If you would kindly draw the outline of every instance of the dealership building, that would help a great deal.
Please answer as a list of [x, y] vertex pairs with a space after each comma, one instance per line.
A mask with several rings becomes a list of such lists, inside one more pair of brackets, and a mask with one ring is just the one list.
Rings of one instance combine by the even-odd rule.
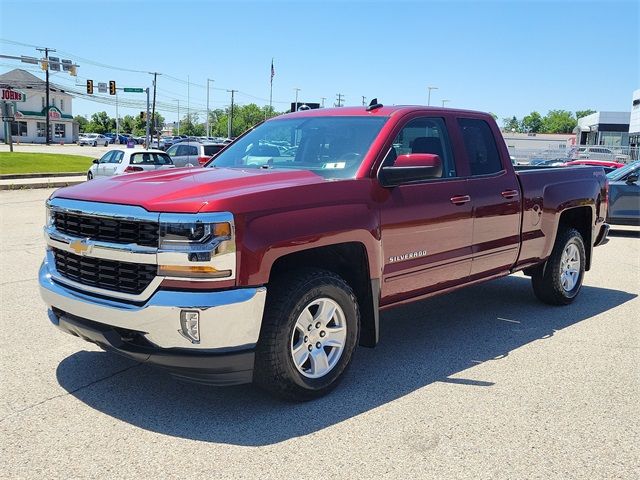
[[[11, 134], [14, 142], [37, 143], [46, 143], [46, 116], [49, 116], [52, 142], [72, 143], [78, 137], [78, 126], [73, 122], [72, 107], [72, 96], [57, 86], [50, 83], [49, 92], [49, 107], [46, 106], [46, 83], [34, 75], [22, 69], [15, 69], [7, 73], [0, 75], [0, 87], [2, 91], [13, 90], [22, 94], [13, 96], [7, 94], [8, 101], [14, 105], [15, 121], [11, 123]], [[6, 128], [0, 128], [0, 140], [5, 141]], [[10, 97], [18, 97], [17, 100]]]

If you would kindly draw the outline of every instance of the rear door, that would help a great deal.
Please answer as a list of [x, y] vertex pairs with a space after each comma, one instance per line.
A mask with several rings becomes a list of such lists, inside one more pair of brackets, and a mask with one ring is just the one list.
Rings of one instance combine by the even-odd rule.
[[440, 156], [443, 166], [442, 177], [385, 189], [385, 196], [380, 207], [382, 244], [384, 255], [383, 283], [381, 287], [382, 304], [389, 304], [417, 295], [425, 294], [464, 282], [469, 276], [471, 264], [472, 208], [464, 166], [458, 163], [458, 156], [451, 143], [446, 118], [438, 116], [419, 116], [406, 121], [397, 132], [384, 161], [383, 165], [393, 165], [397, 155], [409, 153], [431, 153]]
[[174, 167], [173, 163], [169, 155], [162, 153], [155, 153], [153, 154], [155, 169], [158, 170], [165, 169]]
[[462, 137], [468, 163], [470, 168], [469, 191], [474, 204], [473, 217], [473, 228], [471, 277], [482, 277], [508, 271], [516, 261], [520, 245], [520, 231], [521, 209], [520, 186], [511, 166], [505, 165], [509, 158], [505, 148], [501, 154], [496, 139], [500, 132], [483, 118], [458, 117], [457, 122]]

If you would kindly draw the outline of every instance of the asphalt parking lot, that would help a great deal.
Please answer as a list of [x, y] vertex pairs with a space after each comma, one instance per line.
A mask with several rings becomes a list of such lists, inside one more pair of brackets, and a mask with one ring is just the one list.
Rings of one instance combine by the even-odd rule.
[[41, 227], [44, 219], [43, 202], [53, 190], [0, 191], [0, 477], [5, 478], [394, 478], [633, 479], [640, 474], [640, 327], [640, 232], [636, 229], [615, 230], [608, 244], [595, 250], [594, 266], [577, 301], [567, 308], [549, 307], [535, 301], [527, 278], [517, 275], [386, 312], [382, 317], [381, 344], [375, 349], [358, 348], [350, 372], [341, 386], [328, 397], [306, 404], [281, 403], [248, 386], [219, 389], [177, 382], [163, 373], [103, 351], [50, 326], [35, 280], [44, 249]]

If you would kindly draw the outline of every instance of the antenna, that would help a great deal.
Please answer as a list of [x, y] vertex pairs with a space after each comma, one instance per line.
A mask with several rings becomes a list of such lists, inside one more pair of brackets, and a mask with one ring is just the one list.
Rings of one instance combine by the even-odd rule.
[[383, 107], [383, 104], [379, 103], [377, 98], [373, 98], [370, 103], [368, 107], [365, 109], [368, 111], [372, 111], [379, 108]]

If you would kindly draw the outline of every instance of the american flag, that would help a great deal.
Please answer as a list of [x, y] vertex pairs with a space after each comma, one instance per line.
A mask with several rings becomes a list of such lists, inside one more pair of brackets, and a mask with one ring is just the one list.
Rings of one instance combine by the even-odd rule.
[[273, 62], [273, 58], [271, 64], [271, 83], [273, 80], [274, 75], [275, 77], [275, 71]]

